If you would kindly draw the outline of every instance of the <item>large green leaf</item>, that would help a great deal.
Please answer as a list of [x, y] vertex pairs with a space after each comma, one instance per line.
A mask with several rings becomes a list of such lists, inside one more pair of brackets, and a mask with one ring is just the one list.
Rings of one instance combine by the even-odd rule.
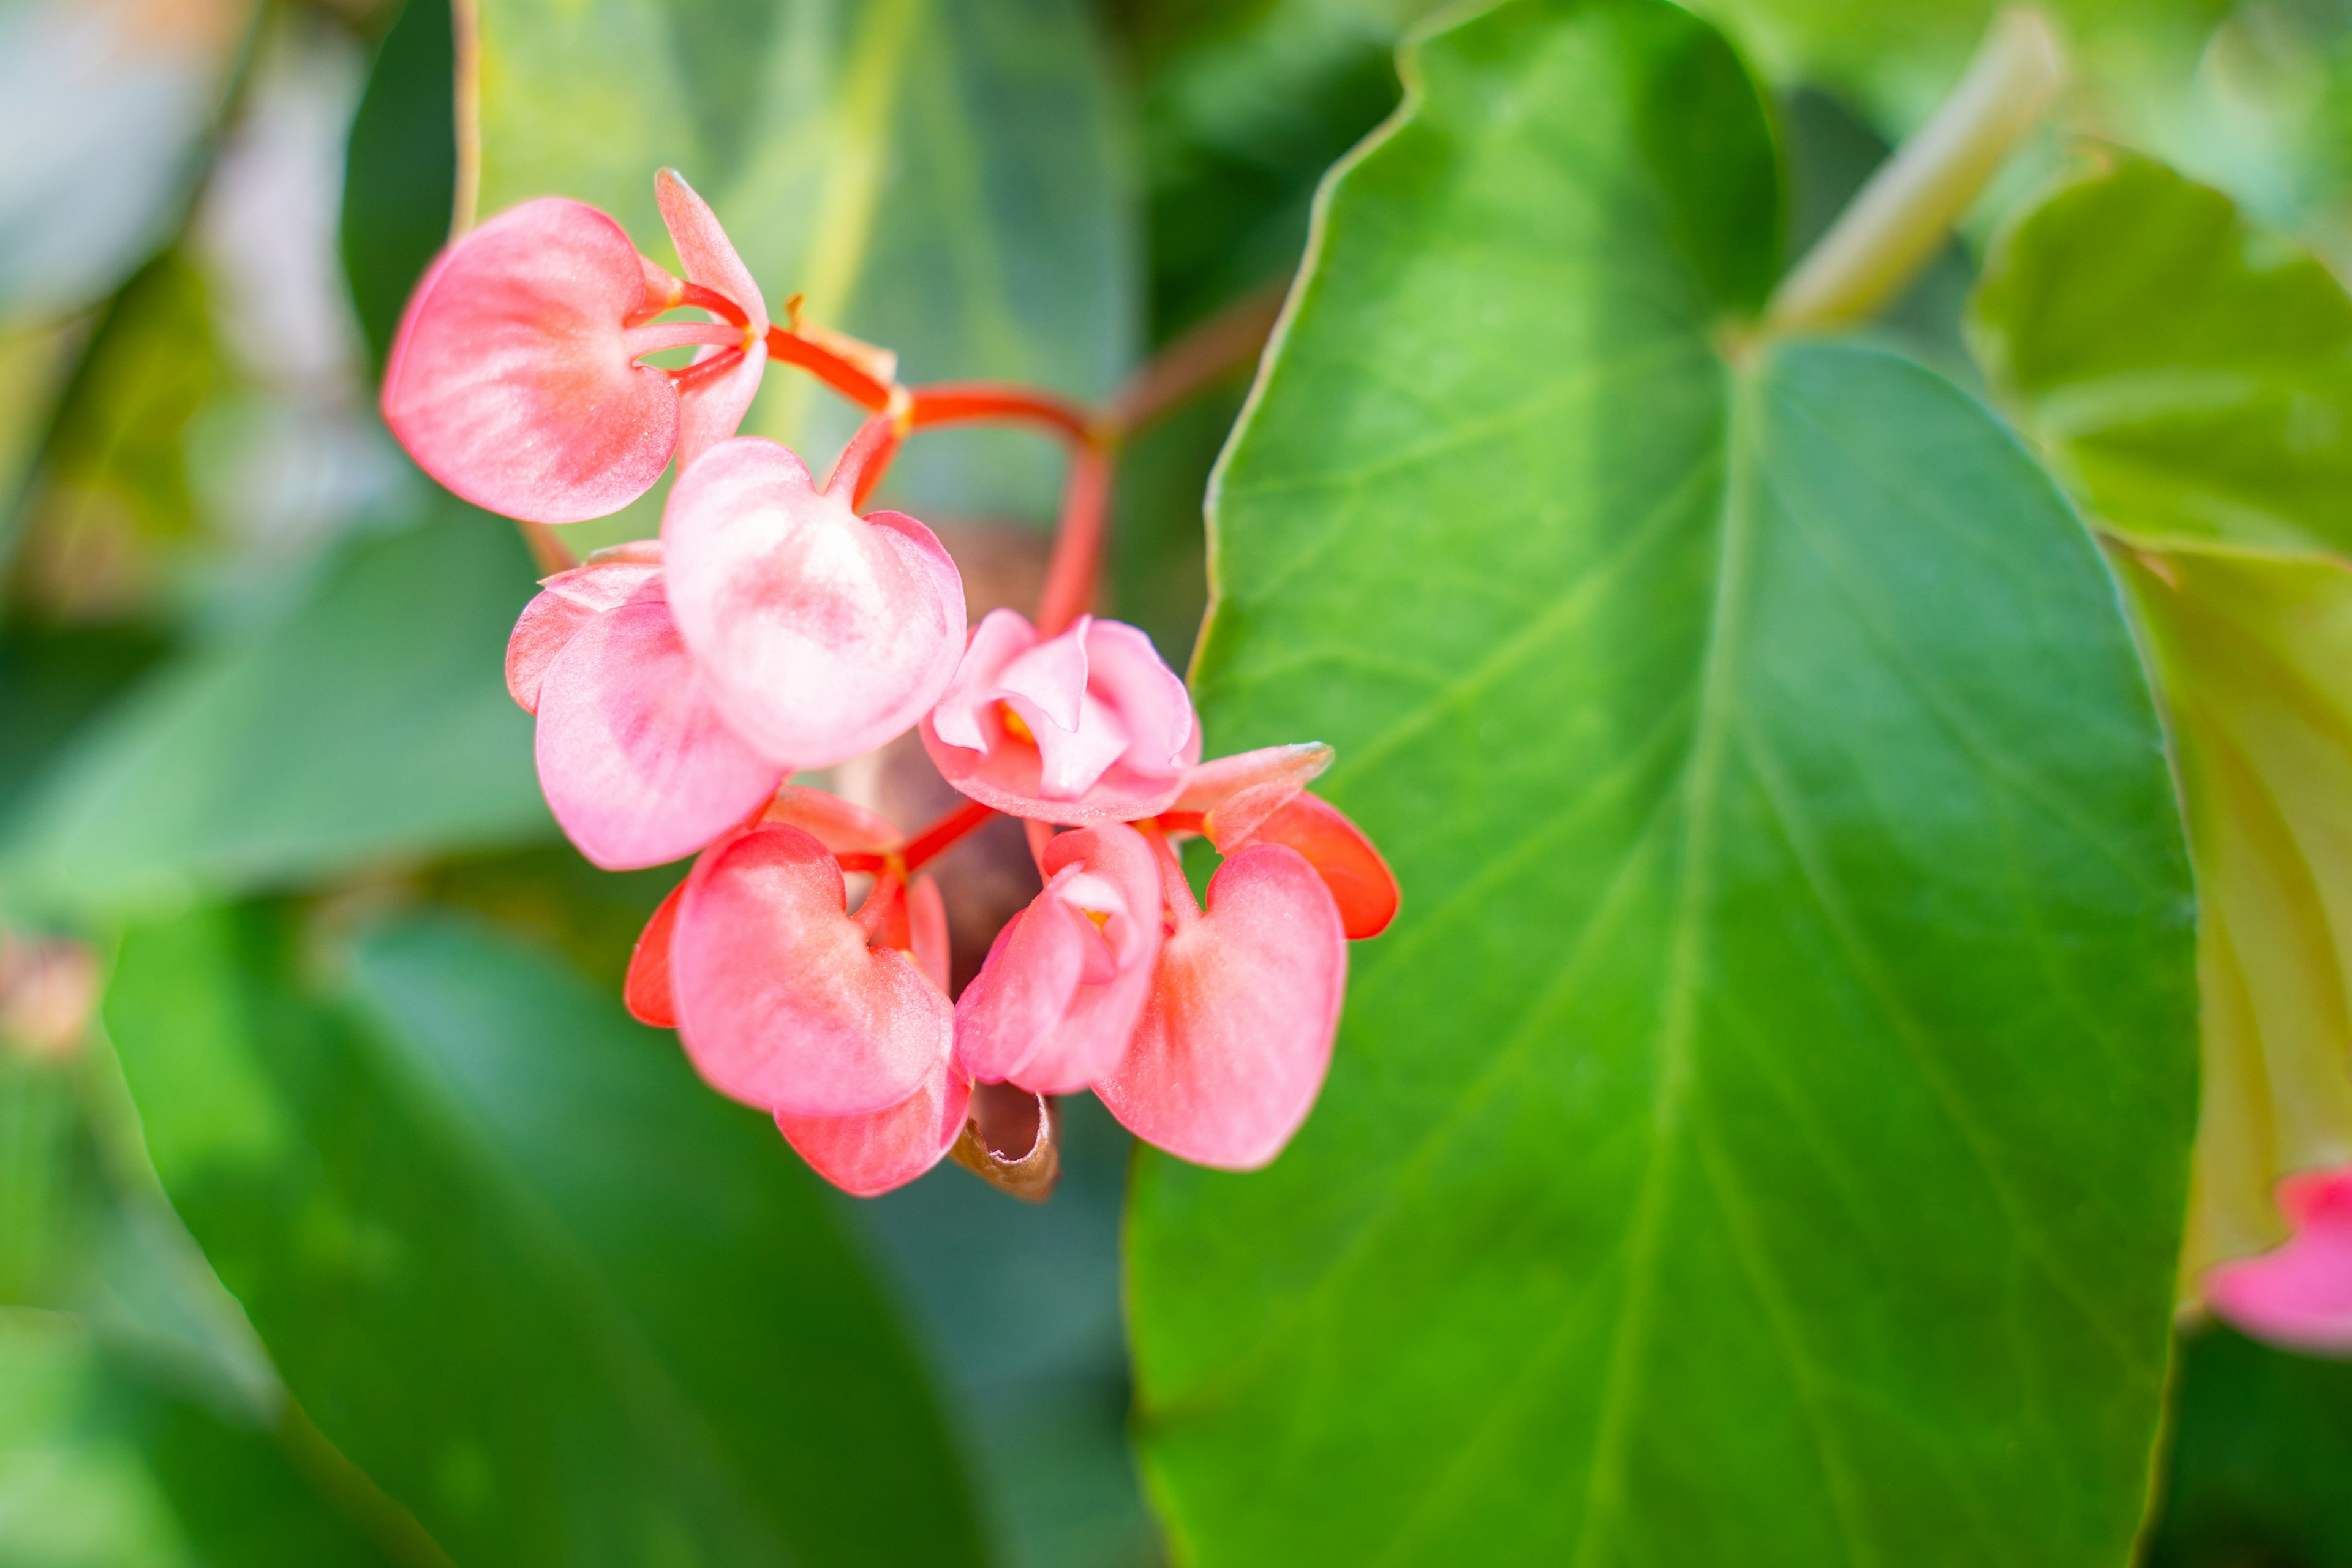
[[1738, 63], [1706, 26], [1652, 0], [1522, 0], [1473, 17], [1408, 54], [1409, 114], [1327, 189], [1310, 274], [1223, 471], [1213, 511], [1217, 605], [1195, 668], [1213, 752], [1319, 735], [1339, 749], [1330, 792], [1389, 851], [1406, 900], [1394, 931], [1359, 950], [1334, 1067], [1316, 1114], [1269, 1172], [1235, 1177], [1145, 1158], [1132, 1204], [1130, 1299], [1147, 1464], [1182, 1553], [1196, 1563], [2081, 1563], [2124, 1561], [2148, 1492], [2196, 1096], [2190, 884], [2153, 706], [2110, 576], [2059, 491], [1980, 405], [1914, 363], [1851, 345], [1738, 343], [1772, 277], [1779, 188], [1768, 124]]
[[[811, 1178], [764, 1120], [710, 1095], [674, 1047], [541, 955], [444, 916], [379, 928], [338, 959], [298, 951], [297, 930], [265, 909], [201, 910], [128, 939], [106, 1006], [164, 1184], [321, 1430], [421, 1521], [460, 1563], [962, 1563], [981, 1556], [963, 1483], [919, 1371]], [[321, 961], [349, 966], [341, 981], [303, 982]]]
[[2352, 300], [2317, 257], [2247, 222], [2228, 198], [2147, 159], [2116, 153], [2032, 209], [1994, 251], [1974, 306], [1973, 336], [1988, 374], [2103, 525], [2142, 546], [2212, 548], [2273, 555], [2352, 549]]
[[[713, 204], [773, 308], [803, 291], [813, 318], [898, 350], [908, 380], [983, 376], [1032, 382], [1085, 397], [1104, 392], [1131, 350], [1131, 246], [1109, 90], [1082, 10], [1066, 0], [478, 0], [479, 211], [552, 192], [587, 200], [615, 215], [650, 255], [668, 254], [652, 197], [655, 168], [677, 165]], [[928, 436], [900, 458], [897, 480], [928, 510], [968, 515], [1050, 513], [1055, 453], [1034, 437], [963, 432]], [[837, 405], [821, 408], [805, 375], [776, 372], [748, 428], [818, 449], [847, 434], [849, 416]]]
[[383, 858], [543, 837], [552, 833], [530, 764], [530, 722], [504, 691], [501, 652], [514, 617], [530, 592], [530, 565], [510, 526], [453, 503], [431, 523], [354, 544], [327, 568], [316, 595], [262, 633], [196, 651], [156, 673], [78, 740], [28, 790], [0, 838], [0, 906], [102, 915], [166, 905], [201, 892], [300, 882]]
[[2352, 1560], [2352, 1365], [2296, 1357], [2219, 1329], [2190, 1337], [2182, 1349], [2178, 1415], [2161, 1518], [2146, 1559], [2151, 1568], [2335, 1568]]

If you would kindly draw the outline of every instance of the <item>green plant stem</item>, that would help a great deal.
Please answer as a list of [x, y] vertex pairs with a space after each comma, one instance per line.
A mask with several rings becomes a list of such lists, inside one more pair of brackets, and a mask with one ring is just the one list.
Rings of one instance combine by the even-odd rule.
[[1866, 319], [1909, 282], [2017, 142], [2032, 126], [2062, 87], [2065, 68], [2050, 25], [2038, 13], [2017, 8], [1996, 16], [1967, 71], [1925, 125], [1877, 171], [1842, 215], [1781, 283], [1767, 310], [1763, 330], [1771, 334], [1832, 329]]

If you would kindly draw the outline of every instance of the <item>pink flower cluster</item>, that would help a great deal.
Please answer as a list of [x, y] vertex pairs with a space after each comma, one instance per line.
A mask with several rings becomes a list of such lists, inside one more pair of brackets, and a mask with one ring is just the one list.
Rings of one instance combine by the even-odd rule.
[[[928, 1170], [962, 1135], [976, 1085], [1008, 1084], [1037, 1097], [1089, 1089], [1140, 1137], [1199, 1163], [1248, 1169], [1272, 1160], [1307, 1115], [1327, 1068], [1344, 990], [1348, 942], [1383, 930], [1397, 907], [1395, 882], [1363, 834], [1304, 787], [1331, 759], [1319, 744], [1273, 748], [1206, 763], [1186, 688], [1137, 628], [1086, 616], [1045, 636], [1015, 612], [994, 611], [970, 632], [957, 566], [928, 528], [896, 512], [858, 513], [858, 495], [904, 426], [877, 416], [822, 487], [784, 447], [735, 435], [779, 336], [755, 285], [701, 199], [668, 171], [656, 188], [687, 282], [642, 258], [612, 219], [578, 203], [543, 198], [505, 213], [451, 246], [417, 287], [387, 370], [382, 406], [394, 431], [427, 471], [467, 500], [530, 521], [572, 521], [617, 510], [678, 462], [657, 539], [611, 550], [547, 579], [515, 626], [506, 672], [514, 699], [535, 716], [539, 777], [558, 823], [591, 861], [614, 870], [697, 858], [640, 939], [626, 991], [634, 1013], [677, 1032], [697, 1069], [719, 1091], [772, 1111], [784, 1135], [823, 1175], [856, 1194], [887, 1191]], [[944, 902], [920, 864], [991, 810], [1027, 819], [1045, 889], [1001, 931], [978, 976], [950, 1000]], [[866, 752], [915, 725], [942, 775], [976, 805], [958, 822], [911, 839], [869, 811], [787, 779]], [[1201, 905], [1171, 844], [1195, 834], [1224, 855]], [[677, 370], [646, 364], [647, 354], [691, 345], [698, 356]], [[853, 910], [849, 876], [874, 879]]]

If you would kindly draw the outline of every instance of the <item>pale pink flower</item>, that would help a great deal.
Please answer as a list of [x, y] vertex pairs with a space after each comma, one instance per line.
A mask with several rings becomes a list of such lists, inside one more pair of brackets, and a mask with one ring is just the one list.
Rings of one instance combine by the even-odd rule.
[[[688, 277], [683, 282], [639, 254], [617, 223], [590, 205], [559, 197], [535, 199], [498, 216], [453, 242], [432, 265], [411, 297], [387, 365], [380, 406], [394, 433], [427, 473], [465, 500], [509, 516], [543, 522], [571, 522], [615, 511], [651, 488], [676, 453], [683, 466], [735, 431], [762, 377], [770, 323], [761, 293], [707, 205], [675, 173], [664, 169], [656, 181], [660, 208]], [[705, 353], [686, 370], [667, 371], [640, 363], [646, 354], [697, 344]], [[681, 305], [703, 309], [710, 321], [662, 323], [655, 318]]]
[[975, 627], [951, 683], [922, 724], [924, 744], [947, 781], [973, 799], [1024, 818], [1075, 826], [1155, 816], [1177, 798], [1188, 766], [1199, 758], [1199, 731], [1183, 683], [1161, 660], [1145, 633], [1125, 624], [1083, 616], [1055, 637], [1042, 639], [1024, 616], [999, 608]]
[[2204, 1296], [2212, 1311], [2251, 1335], [2298, 1351], [2337, 1356], [2352, 1355], [2352, 1166], [2295, 1174], [2279, 1183], [2276, 1194], [2279, 1208], [2294, 1230], [2290, 1241], [2265, 1255], [2214, 1268], [2204, 1276]]

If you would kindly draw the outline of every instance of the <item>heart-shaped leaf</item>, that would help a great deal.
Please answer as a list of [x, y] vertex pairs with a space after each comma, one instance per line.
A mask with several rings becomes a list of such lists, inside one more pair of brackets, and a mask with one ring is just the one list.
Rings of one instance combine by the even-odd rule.
[[1485, 11], [1407, 54], [1408, 111], [1326, 189], [1311, 268], [1223, 471], [1213, 513], [1218, 602], [1196, 669], [1213, 752], [1314, 734], [1338, 747], [1328, 793], [1387, 854], [1405, 894], [1394, 928], [1362, 948], [1324, 1098], [1282, 1160], [1248, 1178], [1143, 1160], [1131, 1214], [1131, 1307], [1145, 1455], [1182, 1555], [1204, 1563], [2078, 1563], [2125, 1560], [2148, 1495], [2196, 1093], [2190, 883], [2152, 702], [2111, 578], [2064, 498], [1983, 408], [1927, 370], [1866, 347], [1742, 341], [1774, 277], [1779, 177], [1758, 93], [1717, 36], [1653, 0], [1521, 0]]

